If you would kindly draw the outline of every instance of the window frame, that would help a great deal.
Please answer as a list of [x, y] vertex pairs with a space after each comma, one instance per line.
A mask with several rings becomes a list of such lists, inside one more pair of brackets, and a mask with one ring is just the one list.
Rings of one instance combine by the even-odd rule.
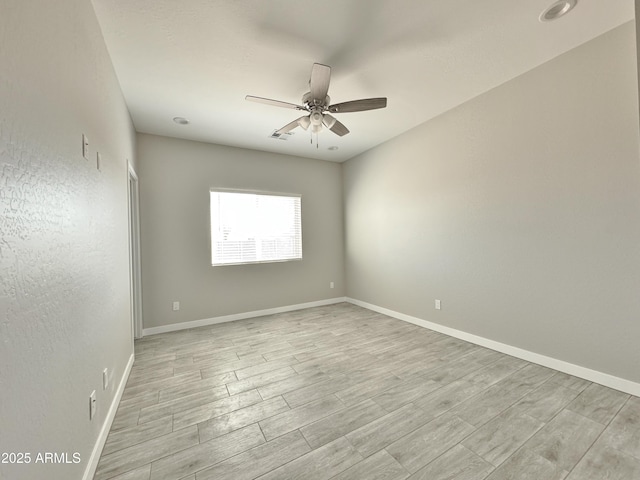
[[[302, 194], [286, 192], [279, 192], [259, 190], [230, 188], [210, 187], [209, 192], [209, 221], [208, 219], [210, 265], [215, 268], [248, 265], [294, 262], [303, 260], [303, 231], [302, 212], [303, 208], [302, 201]], [[233, 193], [253, 195], [298, 198], [300, 203], [299, 207], [300, 227], [300, 256], [295, 258], [289, 258], [269, 260], [246, 261], [229, 263], [214, 263], [214, 243], [212, 209], [212, 193]]]

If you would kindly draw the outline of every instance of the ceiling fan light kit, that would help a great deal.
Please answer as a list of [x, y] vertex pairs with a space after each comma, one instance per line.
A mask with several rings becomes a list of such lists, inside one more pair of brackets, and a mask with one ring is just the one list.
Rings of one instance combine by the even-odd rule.
[[306, 130], [311, 126], [311, 132], [316, 134], [322, 130], [323, 126], [339, 136], [343, 136], [349, 133], [349, 129], [327, 112], [336, 113], [356, 112], [384, 108], [387, 104], [387, 98], [385, 97], [356, 100], [331, 105], [328, 94], [331, 70], [329, 66], [315, 63], [312, 68], [309, 84], [310, 91], [303, 95], [301, 105], [248, 95], [246, 100], [284, 108], [294, 109], [308, 112], [308, 114], [297, 119], [276, 131], [277, 134], [284, 134], [299, 126]]
[[299, 126], [306, 130], [309, 128], [311, 121], [309, 117], [307, 116], [303, 116], [298, 119], [297, 122]]

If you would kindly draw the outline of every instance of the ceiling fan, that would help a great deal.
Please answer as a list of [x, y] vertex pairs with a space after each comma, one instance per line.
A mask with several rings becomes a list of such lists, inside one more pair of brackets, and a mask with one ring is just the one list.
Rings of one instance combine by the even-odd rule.
[[340, 122], [327, 112], [334, 113], [354, 112], [385, 108], [387, 104], [387, 98], [385, 97], [355, 100], [331, 105], [330, 98], [327, 94], [329, 88], [331, 68], [322, 64], [314, 63], [312, 69], [309, 84], [310, 91], [303, 95], [302, 100], [303, 105], [299, 105], [265, 98], [247, 95], [246, 100], [252, 101], [269, 105], [304, 111], [308, 113], [277, 130], [275, 134], [280, 135], [284, 134], [299, 126], [306, 130], [311, 126], [311, 133], [318, 133], [324, 126], [339, 136], [346, 135], [350, 131]]

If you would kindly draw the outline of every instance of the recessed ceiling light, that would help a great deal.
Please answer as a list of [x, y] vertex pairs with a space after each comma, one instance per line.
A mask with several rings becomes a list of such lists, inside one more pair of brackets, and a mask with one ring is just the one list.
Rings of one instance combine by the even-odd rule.
[[186, 118], [180, 117], [174, 117], [173, 120], [176, 123], [180, 125], [185, 125], [189, 124], [189, 122]]
[[560, 0], [555, 2], [547, 8], [540, 14], [539, 19], [542, 22], [546, 22], [555, 20], [565, 15], [576, 6], [578, 0]]
[[338, 150], [339, 147], [337, 146], [332, 146], [327, 148], [329, 149], [327, 150], [333, 151]]

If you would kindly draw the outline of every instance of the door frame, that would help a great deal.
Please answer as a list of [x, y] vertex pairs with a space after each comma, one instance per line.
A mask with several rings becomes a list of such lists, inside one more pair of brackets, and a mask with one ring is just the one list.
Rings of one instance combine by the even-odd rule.
[[139, 206], [139, 190], [138, 177], [131, 163], [127, 159], [128, 171], [128, 187], [127, 185], [128, 197], [129, 241], [130, 287], [130, 297], [132, 332], [132, 339], [143, 338], [142, 317], [141, 278], [140, 243]]

